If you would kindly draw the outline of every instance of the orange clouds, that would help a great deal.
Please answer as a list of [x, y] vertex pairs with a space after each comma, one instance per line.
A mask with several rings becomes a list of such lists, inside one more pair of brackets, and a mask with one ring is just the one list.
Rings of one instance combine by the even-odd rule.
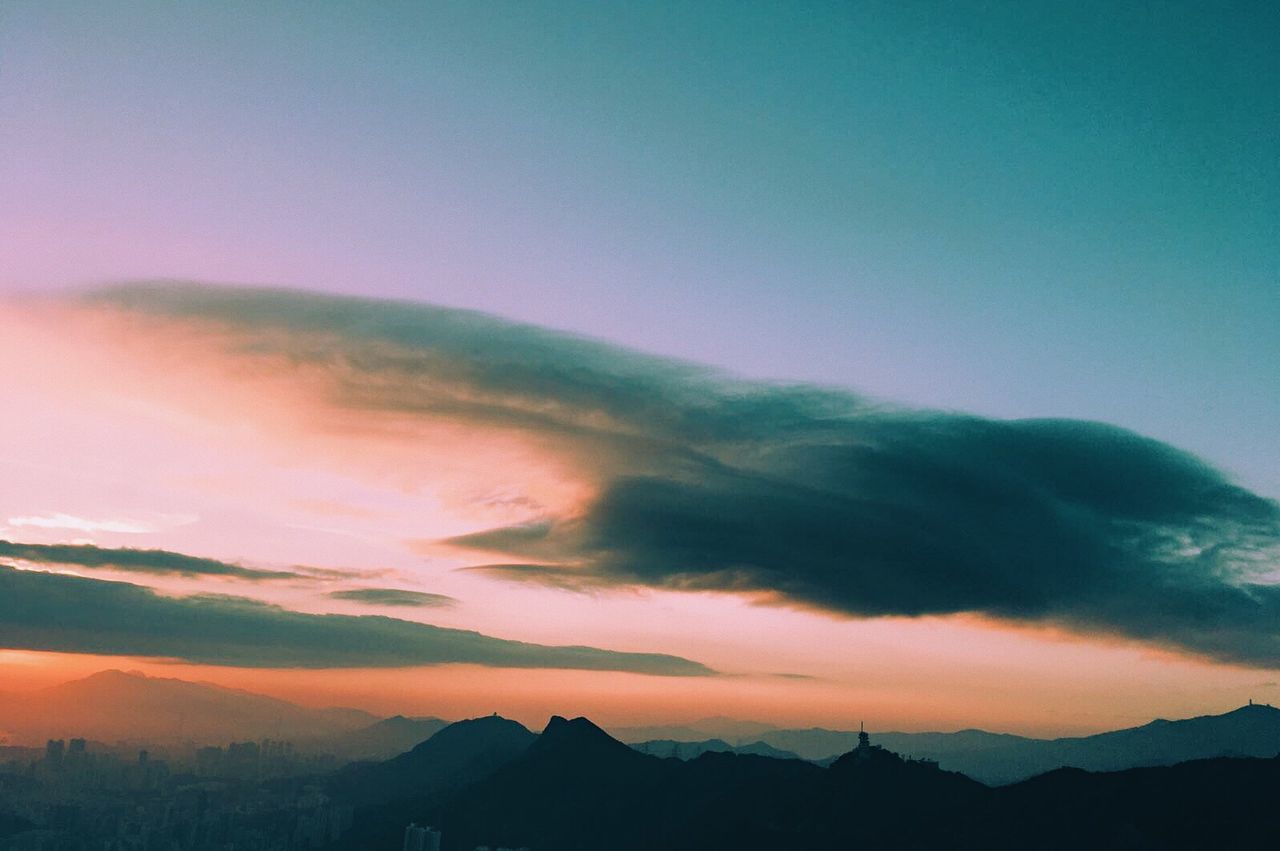
[[[810, 490], [828, 504], [873, 507], [857, 518], [876, 522], [886, 492], [837, 452], [824, 464], [762, 477], [754, 467], [834, 445], [854, 403], [836, 395], [798, 390], [779, 408], [769, 394], [710, 374], [472, 315], [382, 303], [345, 304], [311, 296], [201, 288], [144, 288], [73, 301], [5, 305], [0, 353], [24, 417], [0, 420], [0, 463], [13, 486], [0, 493], [0, 518], [80, 518], [0, 529], [0, 538], [47, 545], [91, 541], [100, 547], [161, 549], [279, 573], [315, 568], [306, 578], [245, 586], [225, 577], [148, 575], [147, 585], [171, 596], [207, 592], [246, 594], [302, 614], [385, 615], [540, 644], [580, 644], [695, 659], [726, 675], [677, 683], [623, 673], [507, 670], [454, 665], [398, 671], [256, 672], [234, 667], [178, 666], [196, 675], [306, 699], [459, 716], [497, 709], [537, 725], [547, 713], [588, 714], [614, 724], [722, 713], [802, 724], [847, 724], [858, 718], [907, 727], [980, 725], [1045, 733], [1097, 729], [1144, 718], [1149, 706], [1184, 715], [1250, 683], [1256, 673], [1172, 655], [1162, 634], [1141, 649], [1116, 626], [1058, 619], [974, 614], [859, 620], [831, 616], [832, 602], [796, 580], [824, 550], [798, 548], [773, 530], [779, 505], [788, 528], [823, 534], [853, 522], [811, 512]], [[952, 570], [940, 526], [926, 528], [941, 565], [925, 577], [872, 571], [854, 589], [884, 594], [891, 612], [901, 585], [928, 604], [959, 588], [980, 612], [983, 586]], [[575, 593], [462, 569], [513, 551], [529, 562], [588, 572]], [[901, 462], [921, 493], [941, 466], [912, 467], [913, 457], [868, 453], [867, 460]], [[768, 546], [735, 550], [709, 530], [743, 530]], [[867, 494], [819, 490], [839, 476], [874, 486]], [[396, 600], [455, 599], [450, 607], [394, 606]], [[346, 593], [367, 586], [406, 592], [402, 597]], [[1022, 577], [996, 575], [1000, 592], [1018, 591]], [[592, 561], [612, 558], [631, 573], [609, 574]], [[898, 540], [887, 535], [871, 542], [891, 555]], [[833, 551], [832, 562], [858, 567], [856, 558]], [[692, 491], [710, 479], [733, 488]], [[749, 559], [762, 553], [772, 560], [765, 571]], [[936, 475], [948, 488], [965, 478]]]

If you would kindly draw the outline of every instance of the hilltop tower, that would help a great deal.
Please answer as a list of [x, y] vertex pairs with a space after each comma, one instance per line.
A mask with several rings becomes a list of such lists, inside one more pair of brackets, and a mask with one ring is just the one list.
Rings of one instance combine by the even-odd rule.
[[870, 743], [869, 736], [865, 730], [864, 722], [860, 722], [860, 727], [858, 735], [858, 744], [855, 753], [855, 757], [859, 762], [870, 758], [872, 747]]

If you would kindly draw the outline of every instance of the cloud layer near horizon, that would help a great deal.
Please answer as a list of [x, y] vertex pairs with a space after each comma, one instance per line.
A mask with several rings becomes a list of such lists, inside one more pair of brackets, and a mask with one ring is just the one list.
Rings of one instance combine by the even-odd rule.
[[1118, 635], [1244, 664], [1280, 667], [1280, 589], [1274, 584], [1280, 543], [1280, 506], [1234, 484], [1204, 462], [1171, 446], [1113, 426], [1070, 420], [998, 421], [952, 413], [894, 409], [839, 390], [751, 382], [477, 314], [424, 306], [262, 290], [157, 284], [120, 287], [92, 294], [85, 302], [170, 323], [193, 322], [231, 332], [230, 357], [280, 356], [280, 361], [328, 375], [328, 405], [367, 417], [413, 417], [528, 435], [569, 460], [594, 489], [582, 507], [451, 539], [451, 547], [499, 556], [504, 563], [487, 568], [493, 576], [571, 587], [637, 586], [734, 592], [850, 616], [974, 613], [1015, 621], [1051, 623], [1093, 634]]
[[258, 668], [341, 668], [406, 667], [458, 663], [498, 667], [617, 671], [670, 676], [700, 676], [714, 673], [696, 662], [661, 654], [625, 653], [578, 646], [549, 646], [499, 639], [473, 632], [384, 617], [302, 613], [242, 597], [215, 595], [165, 597], [142, 585], [0, 567], [0, 646], [13, 649], [180, 659], [191, 663]]

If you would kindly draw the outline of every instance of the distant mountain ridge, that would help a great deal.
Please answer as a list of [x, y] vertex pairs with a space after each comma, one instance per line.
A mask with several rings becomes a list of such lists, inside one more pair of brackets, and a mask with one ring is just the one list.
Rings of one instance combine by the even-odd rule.
[[396, 715], [376, 722], [366, 727], [335, 735], [316, 741], [304, 743], [334, 754], [343, 759], [362, 760], [387, 760], [412, 749], [449, 725], [448, 721], [433, 717], [412, 718]]
[[430, 809], [431, 822], [442, 827], [444, 851], [467, 851], [480, 845], [536, 848], [542, 851], [582, 851], [593, 848], [684, 851], [816, 851], [834, 848], [900, 849], [945, 848], [991, 851], [1093, 849], [1203, 849], [1265, 847], [1280, 826], [1280, 813], [1271, 800], [1280, 784], [1280, 759], [1225, 758], [1107, 773], [1060, 769], [1017, 784], [993, 788], [925, 762], [909, 761], [878, 745], [857, 747], [824, 768], [809, 762], [710, 751], [688, 761], [646, 755], [623, 745], [585, 718], [554, 718], [532, 745], [484, 778], [463, 786]]
[[[781, 759], [708, 749], [692, 759], [654, 757], [616, 740], [588, 719], [554, 716], [537, 737], [516, 723], [494, 716], [450, 725], [409, 753], [383, 764], [352, 767], [336, 775], [349, 785], [331, 790], [340, 801], [393, 791], [396, 801], [359, 805], [355, 828], [330, 850], [393, 847], [410, 820], [441, 827], [444, 851], [468, 851], [476, 847], [530, 847], [545, 851], [582, 851], [593, 848], [723, 851], [815, 851], [844, 847], [891, 849], [948, 848], [990, 851], [1022, 849], [1218, 849], [1264, 845], [1280, 826], [1280, 812], [1273, 805], [1274, 790], [1280, 787], [1280, 758], [1220, 758], [1105, 773], [1063, 767], [1021, 782], [994, 788], [925, 760], [905, 759], [874, 739], [839, 756], [826, 767], [800, 759]], [[1104, 742], [1169, 734], [1191, 737], [1214, 732], [1222, 724], [1269, 729], [1272, 707], [1260, 706], [1183, 722], [1160, 722], [1096, 737]], [[977, 746], [1019, 738], [964, 730], [959, 734], [915, 734]]]
[[[951, 733], [876, 732], [876, 741], [897, 753], [938, 761], [943, 768], [960, 772], [991, 785], [1011, 783], [1061, 767], [1075, 767], [1095, 771], [1114, 771], [1143, 766], [1170, 765], [1191, 760], [1228, 756], [1269, 758], [1280, 753], [1280, 710], [1267, 704], [1253, 703], [1226, 713], [1179, 720], [1155, 720], [1143, 726], [1086, 736], [1040, 739], [970, 729]], [[826, 762], [857, 745], [857, 732], [813, 728], [767, 730], [758, 736], [762, 743], [813, 761]], [[697, 747], [698, 741], [672, 741], [664, 747], [673, 754], [681, 747]]]
[[713, 739], [691, 742], [684, 742], [667, 739], [661, 739], [641, 742], [629, 743], [632, 748], [644, 754], [665, 758], [672, 757], [683, 760], [693, 759], [707, 752], [718, 752], [764, 756], [780, 759], [800, 759], [796, 754], [776, 748], [762, 741], [758, 741], [743, 745], [733, 746], [721, 739]]
[[[0, 704], [0, 730], [10, 733], [9, 743], [41, 747], [47, 738], [83, 737], [104, 742], [127, 740], [224, 742], [266, 738], [286, 739], [306, 749], [332, 752], [344, 759], [380, 760], [409, 751], [447, 726], [441, 718], [380, 718], [356, 709], [306, 707], [258, 694], [214, 685], [120, 671], [105, 671], [33, 693], [10, 695]], [[891, 750], [912, 757], [936, 760], [941, 766], [993, 785], [1008, 784], [1061, 767], [1111, 771], [1227, 756], [1270, 758], [1280, 752], [1280, 708], [1253, 702], [1230, 712], [1172, 721], [1156, 720], [1142, 726], [1088, 736], [1040, 739], [975, 730], [946, 733], [875, 732], [876, 741]], [[680, 727], [619, 728], [620, 736], [641, 751], [656, 756], [695, 759], [707, 752], [727, 752], [828, 762], [857, 745], [857, 732], [821, 729], [771, 729], [761, 723], [709, 717]], [[638, 740], [627, 735], [667, 730], [697, 735], [684, 740], [671, 735]], [[708, 736], [703, 731], [717, 728], [743, 734], [743, 738]]]
[[[443, 851], [468, 851], [481, 846], [563, 851], [609, 848], [619, 851], [828, 851], [833, 848], [900, 850], [934, 848], [990, 851], [1091, 849], [1189, 851], [1270, 846], [1280, 828], [1280, 812], [1273, 800], [1280, 783], [1280, 758], [1220, 758], [1104, 774], [1063, 767], [1021, 782], [993, 788], [926, 761], [905, 759], [872, 738], [822, 766], [809, 761], [708, 750], [689, 760], [646, 755], [612, 737], [586, 718], [552, 717], [539, 736], [515, 722], [494, 715], [450, 724], [405, 753], [381, 762], [353, 764], [333, 774], [324, 784], [334, 803], [355, 805], [354, 826], [326, 848], [331, 851], [400, 847], [408, 822], [429, 823], [442, 829]], [[1151, 724], [1094, 738], [1115, 742], [1212, 734], [1225, 722], [1249, 741], [1249, 728], [1270, 729], [1271, 707], [1247, 707], [1227, 715]], [[980, 744], [1005, 737], [965, 730], [957, 741]], [[25, 826], [0, 814], [0, 834]], [[392, 719], [386, 728], [406, 731], [413, 719]]]
[[1096, 772], [1115, 771], [1148, 766], [1166, 766], [1188, 761], [1224, 757], [1248, 757], [1269, 758], [1280, 754], [1280, 709], [1264, 704], [1252, 704], [1221, 714], [1172, 721], [1160, 719], [1138, 727], [1087, 736], [1040, 740], [971, 731], [951, 739], [926, 734], [884, 734], [876, 737], [887, 746], [913, 755], [935, 759], [947, 767], [992, 784], [1010, 783], [1062, 767], [1073, 767]]
[[0, 708], [0, 728], [11, 732], [13, 743], [41, 745], [49, 738], [83, 737], [102, 741], [141, 740], [160, 742], [192, 741], [214, 743], [266, 738], [298, 740], [318, 739], [347, 734], [378, 723], [378, 717], [359, 710], [342, 708], [310, 708], [251, 692], [172, 678], [151, 677], [139, 673], [110, 670], [31, 693], [10, 696]]

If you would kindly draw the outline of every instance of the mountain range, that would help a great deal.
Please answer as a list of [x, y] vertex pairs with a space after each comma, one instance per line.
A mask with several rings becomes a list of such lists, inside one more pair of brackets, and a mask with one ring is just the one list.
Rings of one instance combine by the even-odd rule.
[[1135, 767], [1164, 766], [1188, 761], [1227, 756], [1270, 758], [1280, 753], [1280, 709], [1264, 704], [1250, 704], [1227, 713], [1176, 720], [1156, 720], [1142, 726], [1088, 736], [1040, 740], [973, 730], [949, 734], [880, 734], [876, 736], [886, 747], [915, 756], [938, 760], [943, 766], [991, 784], [1009, 783], [1065, 766], [1094, 771], [1116, 771]]
[[78, 737], [110, 743], [121, 741], [215, 744], [268, 738], [291, 740], [299, 749], [330, 752], [344, 759], [386, 759], [411, 748], [446, 725], [442, 719], [393, 717], [384, 719], [360, 710], [344, 708], [313, 708], [246, 691], [173, 678], [150, 677], [140, 673], [111, 670], [29, 693], [6, 695], [0, 703], [0, 744], [42, 746], [47, 739]]
[[349, 732], [341, 732], [316, 739], [300, 741], [303, 748], [336, 754], [341, 760], [386, 760], [406, 752], [449, 725], [448, 721], [434, 717], [410, 717], [396, 715]]
[[[442, 718], [378, 717], [358, 709], [308, 707], [250, 692], [213, 685], [119, 671], [103, 671], [86, 678], [0, 700], [0, 744], [42, 746], [45, 739], [78, 736], [105, 742], [129, 741], [219, 743], [267, 738], [291, 740], [300, 750], [332, 753], [344, 760], [385, 760], [411, 751], [448, 725]], [[1096, 771], [1110, 771], [1226, 756], [1274, 757], [1280, 750], [1280, 710], [1266, 704], [1251, 704], [1226, 713], [1179, 720], [1157, 720], [1138, 727], [1088, 736], [1040, 739], [976, 730], [941, 733], [875, 732], [876, 741], [893, 752], [937, 761], [943, 769], [957, 771], [989, 785], [1009, 784], [1064, 766]], [[776, 729], [762, 723], [710, 717], [678, 727], [618, 728], [617, 737], [650, 756], [694, 759], [707, 752], [729, 752], [785, 759], [799, 757], [827, 765], [856, 745], [857, 732], [821, 729]]]
[[[1264, 704], [1250, 704], [1227, 713], [1179, 720], [1155, 720], [1143, 726], [1080, 737], [1041, 739], [975, 730], [947, 733], [876, 732], [876, 741], [895, 752], [938, 761], [944, 769], [958, 771], [992, 786], [1015, 782], [1065, 765], [1095, 771], [1115, 771], [1134, 767], [1168, 765], [1191, 760], [1227, 756], [1273, 757], [1280, 752], [1280, 709]], [[857, 732], [815, 729], [769, 729], [751, 732], [762, 745], [825, 764], [857, 744]], [[656, 749], [653, 742], [628, 739], [640, 750], [666, 756], [701, 752], [705, 737], [692, 740], [672, 740]], [[716, 719], [682, 728], [667, 728], [697, 733], [708, 728]], [[664, 728], [641, 728], [643, 732], [661, 732]]]
[[[586, 719], [554, 717], [538, 737], [526, 731], [506, 741], [532, 740], [489, 769], [446, 780], [448, 766], [427, 758], [429, 741], [417, 759], [397, 759], [394, 773], [400, 792], [411, 793], [394, 807], [364, 807], [357, 813], [357, 826], [334, 849], [390, 848], [411, 819], [440, 826], [445, 851], [465, 851], [483, 845], [574, 851], [589, 849], [796, 849], [800, 851], [847, 847], [874, 849], [954, 848], [959, 849], [1202, 849], [1264, 847], [1280, 826], [1280, 814], [1271, 801], [1280, 785], [1280, 759], [1224, 758], [1107, 773], [1062, 768], [1019, 783], [993, 788], [928, 762], [909, 760], [877, 745], [856, 748], [825, 767], [809, 761], [709, 751], [689, 761], [645, 755], [615, 739]], [[481, 754], [495, 755], [494, 739], [509, 736], [512, 723], [493, 718], [461, 723], [438, 733], [449, 764], [477, 766]]]
[[762, 741], [753, 742], [743, 745], [733, 746], [721, 739], [713, 739], [691, 742], [660, 739], [629, 744], [634, 749], [645, 754], [661, 757], [672, 757], [684, 760], [692, 759], [708, 752], [722, 752], [763, 756], [781, 759], [799, 759], [796, 754], [776, 748]]

